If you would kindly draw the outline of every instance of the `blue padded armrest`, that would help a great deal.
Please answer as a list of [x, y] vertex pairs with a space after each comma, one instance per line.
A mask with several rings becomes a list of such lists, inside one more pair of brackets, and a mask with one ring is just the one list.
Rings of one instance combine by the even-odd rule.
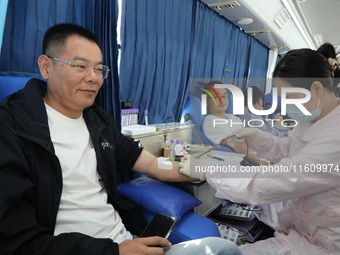
[[175, 217], [178, 221], [188, 211], [201, 204], [200, 200], [186, 192], [175, 187], [145, 176], [136, 179], [119, 185], [118, 188], [118, 192], [129, 200], [133, 202], [144, 210], [152, 214], [159, 213]]
[[139, 206], [142, 210], [148, 222], [152, 219], [153, 215], [159, 212], [168, 215], [173, 216], [177, 218], [177, 222], [168, 239], [171, 243], [175, 244], [180, 242], [212, 236], [220, 237], [219, 231], [217, 225], [211, 220], [195, 213], [190, 210], [202, 203], [197, 198], [175, 187], [144, 176], [122, 184], [118, 186], [118, 192]]

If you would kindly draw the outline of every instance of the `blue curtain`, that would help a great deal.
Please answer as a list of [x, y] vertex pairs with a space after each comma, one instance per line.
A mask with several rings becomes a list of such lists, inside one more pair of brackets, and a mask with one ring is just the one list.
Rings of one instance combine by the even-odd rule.
[[[191, 78], [196, 81], [201, 80], [220, 79], [236, 85], [243, 89], [246, 85], [246, 78], [264, 74], [261, 78], [266, 76], [267, 68], [264, 63], [268, 58], [268, 49], [255, 45], [260, 43], [225, 19], [221, 17], [201, 2], [196, 0], [125, 0], [123, 9], [122, 36], [122, 50], [120, 71], [120, 93], [122, 101], [132, 101], [135, 107], [141, 110], [149, 109], [149, 123], [171, 122], [180, 120], [183, 107], [189, 95]], [[254, 59], [263, 59], [263, 64], [255, 66]], [[143, 117], [141, 123], [145, 123]], [[252, 70], [248, 71], [250, 65]], [[264, 55], [262, 51], [267, 51]]]
[[191, 66], [193, 70], [191, 77], [195, 78], [191, 84], [191, 92], [195, 91], [195, 86], [199, 80], [206, 82], [213, 80], [219, 80], [225, 83], [236, 85], [242, 89], [245, 85], [245, 77], [247, 77], [249, 57], [249, 40], [250, 36], [246, 35], [244, 32], [200, 2], [197, 2], [195, 16], [195, 43], [192, 52], [193, 65]]
[[225, 71], [227, 65], [229, 53], [229, 49], [231, 45], [231, 41], [230, 39], [233, 29], [233, 25], [221, 17], [201, 3], [197, 2], [193, 16], [195, 24], [194, 38], [195, 36], [194, 44], [192, 48], [192, 66], [191, 64], [192, 73], [191, 77], [196, 78], [222, 78], [227, 77], [231, 74]]
[[249, 63], [247, 79], [247, 86], [256, 86], [261, 89], [263, 93], [265, 92], [266, 80], [267, 71], [269, 62], [269, 52], [268, 48], [251, 37], [248, 38], [250, 38], [249, 57]]
[[[117, 24], [118, 11], [117, 0], [92, 0], [95, 4], [95, 8], [91, 13], [93, 16], [92, 22], [87, 25], [87, 28], [97, 35], [102, 45], [104, 63], [110, 67], [110, 71], [109, 75], [105, 80], [103, 85], [96, 99], [96, 103], [100, 105], [113, 116], [119, 127], [121, 122], [119, 87], [118, 65], [117, 62], [118, 57], [117, 34], [116, 30]], [[81, 18], [86, 19], [89, 17], [85, 15]], [[91, 24], [94, 26], [90, 29]]]
[[195, 13], [195, 43], [192, 49], [193, 54], [192, 57], [194, 64], [192, 65], [193, 71], [191, 78], [202, 78], [207, 81], [217, 79], [227, 83], [233, 84], [243, 89], [247, 86], [249, 79], [263, 90], [265, 86], [265, 79], [268, 67], [268, 58], [269, 52], [268, 48], [230, 22], [218, 15], [209, 8], [200, 2], [197, 2]]
[[[1, 49], [3, 37], [3, 33], [4, 29], [6, 14], [7, 10], [8, 0], [0, 0], [0, 49]], [[1, 56], [1, 50], [0, 52], [0, 58]]]
[[278, 55], [277, 57], [276, 64], [279, 62], [282, 57], [282, 55]]
[[233, 84], [238, 86], [242, 88], [243, 86], [243, 79], [240, 78], [246, 78], [247, 76], [249, 61], [249, 36], [247, 35], [237, 27], [233, 26], [232, 32], [229, 40], [231, 40], [229, 51], [227, 57], [227, 65], [231, 71], [229, 77], [235, 78]]
[[33, 0], [9, 0], [4, 32], [3, 43], [1, 50], [0, 69], [1, 73], [8, 72], [18, 72], [27, 74], [30, 73], [34, 76], [40, 72], [37, 63], [37, 59], [42, 52], [42, 47], [41, 45], [45, 31], [50, 27], [59, 23], [72, 23], [80, 25], [88, 29], [97, 35], [103, 46], [103, 50], [104, 62], [110, 67], [111, 71], [109, 76], [103, 86], [102, 91], [97, 99], [97, 103], [104, 107], [106, 110], [114, 116], [118, 123], [120, 123], [119, 85], [118, 81], [117, 60], [116, 25], [117, 13], [117, 5], [116, 1], [106, 0]]
[[184, 103], [183, 89], [185, 91], [188, 80], [191, 48], [193, 42], [192, 33], [193, 20], [192, 22], [193, 1], [181, 0], [130, 0], [122, 2], [124, 5], [122, 10], [125, 14], [122, 21], [122, 38], [121, 49], [120, 82], [121, 86], [120, 95], [122, 101], [131, 101], [135, 108], [139, 108], [142, 118], [140, 123], [144, 123], [144, 110], [149, 110], [149, 123], [153, 123], [170, 122], [180, 118], [181, 111], [181, 107]]

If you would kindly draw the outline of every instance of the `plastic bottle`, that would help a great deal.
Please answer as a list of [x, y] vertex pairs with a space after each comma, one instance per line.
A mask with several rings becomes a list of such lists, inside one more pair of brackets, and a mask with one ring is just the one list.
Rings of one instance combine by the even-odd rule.
[[135, 122], [135, 124], [138, 124], [139, 118], [139, 109], [136, 109]]
[[145, 117], [145, 125], [148, 125], [148, 110], [146, 110], [144, 111]]
[[175, 159], [175, 150], [174, 148], [175, 144], [173, 139], [170, 140], [169, 155], [169, 159], [172, 163]]
[[182, 147], [179, 140], [176, 140], [176, 145], [174, 146], [175, 154], [175, 161], [182, 162], [184, 159], [184, 155], [182, 149]]
[[138, 109], [134, 109], [134, 124], [138, 124]]
[[137, 109], [133, 109], [133, 114], [132, 123], [133, 125], [137, 124]]
[[123, 108], [121, 111], [121, 125], [122, 127], [126, 126], [126, 112]]
[[132, 125], [133, 113], [133, 109], [130, 109], [129, 112], [129, 125]]
[[128, 126], [129, 112], [129, 110], [127, 109], [123, 110], [125, 111], [125, 115], [124, 122], [125, 123], [124, 126]]
[[124, 126], [128, 126], [128, 111], [130, 110], [126, 109], [124, 110], [125, 112], [124, 117], [125, 115], [124, 120]]
[[134, 109], [131, 109], [130, 112], [130, 116], [131, 114], [130, 119], [130, 125], [133, 125], [134, 123]]

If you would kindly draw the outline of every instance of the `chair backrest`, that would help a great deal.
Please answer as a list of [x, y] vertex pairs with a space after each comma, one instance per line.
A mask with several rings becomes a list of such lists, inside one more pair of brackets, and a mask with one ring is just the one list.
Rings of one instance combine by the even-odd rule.
[[226, 111], [226, 113], [231, 114], [233, 114], [233, 96], [231, 95], [228, 100], [228, 107]]
[[25, 87], [26, 83], [33, 77], [20, 77], [4, 76], [0, 76], [0, 101], [4, 99], [7, 96]]
[[201, 100], [198, 98], [194, 96], [190, 96], [190, 112], [191, 120], [195, 126], [197, 132], [205, 145], [212, 145], [212, 144], [206, 137], [203, 133], [202, 128], [203, 121], [204, 119], [204, 115], [201, 114]]
[[[271, 92], [264, 96], [264, 101], [263, 108], [266, 110], [271, 108], [273, 101], [273, 93]], [[281, 98], [278, 94], [277, 99], [277, 106], [275, 112], [268, 117], [274, 117], [276, 113], [280, 113], [281, 111]]]
[[[190, 117], [192, 122], [195, 126], [195, 130], [199, 137], [200, 138], [198, 144], [213, 145], [207, 138], [204, 134], [202, 130], [202, 126], [203, 122], [205, 116], [201, 114], [201, 101], [198, 97], [194, 96], [190, 96], [184, 108], [183, 116], [185, 114], [190, 114]], [[219, 146], [214, 149], [217, 150], [229, 152], [234, 152], [234, 150], [229, 147], [223, 146]], [[194, 130], [193, 132], [193, 137], [194, 135]]]

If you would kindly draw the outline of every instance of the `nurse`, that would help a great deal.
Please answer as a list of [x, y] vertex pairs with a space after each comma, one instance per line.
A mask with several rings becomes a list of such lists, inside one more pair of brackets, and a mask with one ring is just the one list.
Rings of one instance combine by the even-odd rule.
[[[276, 231], [274, 237], [251, 244], [244, 245], [240, 247], [244, 255], [288, 254], [293, 255], [310, 254], [340, 254], [340, 161], [340, 109], [339, 102], [334, 93], [334, 66], [321, 54], [311, 49], [301, 49], [288, 52], [279, 62], [274, 71], [275, 85], [278, 89], [296, 87], [310, 90], [311, 99], [303, 105], [312, 115], [305, 115], [293, 104], [287, 105], [287, 114], [297, 121], [297, 126], [289, 133], [288, 137], [281, 138], [255, 128], [243, 128], [234, 132], [234, 142], [231, 146], [238, 150], [237, 142], [246, 141], [256, 149], [257, 155], [252, 154], [248, 156], [264, 158], [272, 162], [271, 168], [272, 172], [263, 173], [264, 166], [258, 166], [259, 172], [247, 173], [244, 178], [232, 178], [236, 175], [225, 173], [206, 173], [207, 182], [216, 190], [216, 196], [236, 202], [263, 205], [263, 221], [270, 224]], [[304, 93], [287, 93], [287, 98], [297, 99], [305, 97]]]

